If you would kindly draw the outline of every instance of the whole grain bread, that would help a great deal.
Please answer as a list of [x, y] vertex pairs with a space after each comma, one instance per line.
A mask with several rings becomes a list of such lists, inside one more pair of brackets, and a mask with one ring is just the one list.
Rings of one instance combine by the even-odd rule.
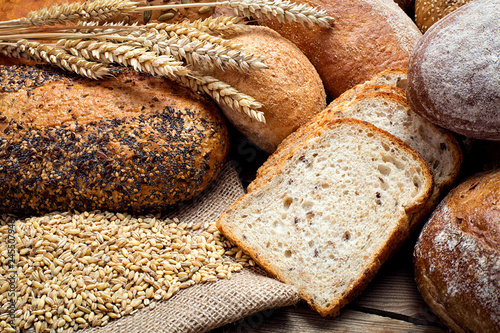
[[439, 202], [442, 193], [449, 189], [459, 175], [461, 165], [463, 160], [460, 145], [451, 133], [438, 127], [416, 113], [412, 111], [404, 96], [404, 90], [393, 86], [363, 85], [353, 88], [353, 93], [347, 92], [340, 96], [341, 103], [336, 100], [310, 122], [285, 140], [278, 150], [258, 170], [257, 179], [248, 186], [248, 191], [252, 191], [270, 178], [276, 170], [276, 165], [294, 146], [307, 139], [307, 135], [324, 119], [353, 118], [369, 122], [401, 139], [421, 155], [431, 168], [435, 184], [431, 197], [423, 208], [418, 212], [413, 220], [412, 226], [416, 228], [421, 225]]
[[410, 54], [421, 36], [421, 32], [405, 12], [392, 0], [296, 0], [295, 3], [305, 3], [324, 10], [335, 20], [331, 28], [303, 26], [299, 23], [283, 23], [267, 18], [258, 19], [259, 24], [265, 25], [270, 27], [297, 45], [310, 60], [317, 70], [324, 83], [327, 94], [333, 99], [337, 97], [345, 91], [364, 82], [385, 69], [397, 67], [407, 68]]
[[[361, 84], [359, 84], [343, 93], [329, 104], [328, 108], [336, 107], [339, 104], [352, 101], [361, 90], [370, 89], [366, 87], [368, 86], [378, 85], [372, 89], [376, 90], [392, 92], [406, 98], [406, 92], [402, 89], [406, 89], [407, 75], [407, 70], [403, 68], [390, 68], [377, 74], [369, 80]], [[248, 190], [250, 191], [260, 183], [260, 181], [264, 180], [263, 174], [274, 171], [275, 161], [279, 159], [293, 145], [289, 145], [288, 142], [298, 140], [308, 129], [308, 127], [304, 127], [297, 130], [291, 134], [279, 145], [277, 149], [258, 170], [258, 180], [253, 182], [248, 186]], [[387, 85], [395, 86], [401, 88], [401, 89], [393, 89]]]
[[225, 212], [217, 222], [217, 226], [231, 241], [239, 246], [272, 275], [282, 281], [296, 286], [302, 299], [322, 315], [336, 315], [341, 307], [354, 298], [369, 282], [383, 263], [408, 236], [410, 214], [424, 205], [432, 188], [432, 176], [427, 164], [416, 152], [394, 136], [368, 123], [352, 119], [329, 120], [325, 118], [307, 138], [280, 160], [278, 170], [269, 180], [253, 191], [243, 196]]
[[435, 124], [468, 137], [479, 139], [500, 141], [500, 62], [498, 58], [500, 51], [500, 35], [497, 24], [500, 19], [500, 0], [478, 0], [469, 2], [443, 18], [429, 29], [419, 42], [412, 54], [409, 66], [407, 97], [413, 109]]
[[266, 123], [261, 123], [242, 113], [235, 112], [222, 104], [221, 107], [229, 121], [252, 142], [268, 153], [273, 153], [281, 141], [312, 117], [326, 107], [326, 96], [323, 84], [316, 70], [308, 59], [297, 47], [274, 31], [266, 27], [248, 25], [241, 31], [224, 37], [232, 42], [242, 45], [246, 50], [262, 56], [268, 68], [257, 71], [253, 70], [246, 73], [230, 68], [216, 69], [208, 73], [229, 84], [241, 92], [253, 97], [264, 106], [259, 110], [264, 112]]
[[116, 70], [113, 78], [101, 81], [84, 79], [53, 69], [46, 70], [38, 67], [16, 66], [10, 67], [0, 66], [0, 107], [0, 211], [26, 214], [60, 210], [124, 210], [149, 213], [163, 209], [199, 194], [214, 178], [224, 165], [228, 151], [228, 132], [220, 110], [211, 102], [167, 80], [132, 71]]
[[415, 0], [414, 10], [415, 14], [415, 22], [418, 27], [424, 33], [435, 23], [441, 19], [463, 5], [471, 1], [472, 0], [455, 0], [451, 1], [445, 0]]
[[454, 332], [477, 332], [486, 333], [500, 332], [500, 168], [486, 173], [477, 174], [467, 179], [451, 191], [441, 203], [422, 230], [414, 251], [414, 268], [417, 285], [425, 301], [443, 322]]

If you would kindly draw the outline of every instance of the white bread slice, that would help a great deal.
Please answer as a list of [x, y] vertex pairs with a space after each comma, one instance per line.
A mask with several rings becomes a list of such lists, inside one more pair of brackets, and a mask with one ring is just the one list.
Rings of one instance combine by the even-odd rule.
[[439, 201], [441, 192], [449, 188], [458, 177], [462, 160], [462, 153], [458, 143], [451, 133], [433, 124], [412, 110], [400, 89], [393, 86], [368, 85], [363, 87], [353, 88], [357, 93], [346, 99], [348, 92], [338, 98], [346, 98], [342, 103], [333, 102], [323, 111], [311, 120], [307, 125], [300, 128], [285, 140], [279, 148], [263, 165], [258, 171], [256, 180], [249, 185], [248, 191], [252, 191], [275, 172], [275, 163], [293, 147], [292, 141], [296, 143], [304, 139], [309, 132], [315, 128], [315, 123], [324, 119], [353, 118], [369, 122], [401, 139], [411, 147], [421, 154], [424, 159], [429, 165], [433, 173], [436, 190], [422, 215], [423, 218]]
[[352, 119], [327, 120], [317, 123], [317, 127], [279, 161], [276, 172], [265, 183], [238, 199], [218, 220], [217, 226], [226, 237], [245, 251], [261, 266], [280, 280], [295, 285], [300, 295], [311, 307], [324, 316], [339, 314], [339, 309], [361, 292], [383, 263], [409, 235], [409, 215], [427, 202], [432, 186], [432, 175], [427, 165], [420, 155], [394, 136], [368, 123]]
[[[401, 88], [392, 91], [406, 98], [407, 72], [407, 68], [389, 68], [379, 73], [369, 80], [346, 91], [329, 104], [327, 108], [332, 108], [342, 103], [351, 101], [356, 97], [358, 93], [362, 91], [368, 86], [376, 85], [380, 87], [374, 89], [385, 91], [391, 88], [387, 85]], [[276, 150], [262, 166], [258, 171], [258, 175], [264, 175], [263, 174], [274, 171], [275, 161], [287, 152], [288, 148], [284, 149], [282, 147], [290, 147], [289, 142], [297, 140], [309, 129], [304, 125], [291, 134], [283, 140]], [[248, 186], [247, 190], [251, 191], [260, 184], [257, 182], [253, 182]]]

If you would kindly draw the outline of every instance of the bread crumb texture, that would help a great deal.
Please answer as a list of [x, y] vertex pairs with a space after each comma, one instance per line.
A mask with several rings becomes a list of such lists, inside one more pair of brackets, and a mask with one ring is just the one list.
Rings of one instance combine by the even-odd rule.
[[66, 76], [59, 72], [24, 67], [0, 68], [4, 84], [0, 98], [0, 211], [20, 213], [37, 213], [55, 210], [107, 210], [156, 211], [190, 198], [202, 191], [223, 166], [228, 151], [227, 130], [218, 109], [214, 105], [189, 91], [165, 80], [129, 71], [115, 71], [115, 78], [103, 81], [94, 81]]
[[283, 159], [278, 172], [269, 180], [242, 198], [219, 220], [218, 225], [227, 236], [250, 254], [256, 261], [281, 280], [296, 286], [302, 298], [323, 315], [337, 314], [338, 309], [359, 293], [373, 276], [390, 251], [397, 247], [397, 243], [408, 235], [408, 212], [423, 204], [429, 195], [432, 182], [430, 174], [424, 161], [409, 148], [391, 135], [363, 122], [350, 119], [343, 119], [320, 125], [318, 130]]

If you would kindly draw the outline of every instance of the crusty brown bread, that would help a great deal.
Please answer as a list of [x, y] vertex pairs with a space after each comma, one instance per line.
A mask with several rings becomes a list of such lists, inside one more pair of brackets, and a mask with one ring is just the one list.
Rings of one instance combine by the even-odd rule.
[[498, 28], [500, 17], [500, 0], [475, 0], [457, 9], [432, 26], [421, 39], [412, 54], [409, 67], [407, 96], [412, 108], [430, 121], [440, 126], [469, 137], [487, 140], [500, 141], [500, 62], [497, 57], [500, 52], [500, 34]]
[[282, 140], [312, 117], [326, 107], [326, 96], [323, 84], [316, 70], [307, 58], [297, 47], [274, 31], [266, 27], [258, 26], [246, 26], [243, 31], [223, 36], [228, 40], [241, 45], [248, 51], [263, 56], [268, 68], [257, 71], [253, 70], [246, 73], [230, 68], [218, 69], [214, 72], [208, 72], [241, 92], [253, 97], [264, 106], [259, 110], [264, 112], [266, 123], [261, 123], [240, 112], [236, 112], [222, 105], [221, 106], [226, 116], [236, 128], [242, 132], [248, 139], [268, 153], [272, 153]]
[[271, 27], [284, 37], [289, 39], [298, 46], [311, 61], [316, 68], [324, 83], [327, 94], [333, 99], [337, 97], [345, 91], [371, 78], [383, 70], [395, 67], [407, 67], [410, 53], [421, 36], [420, 31], [404, 11], [392, 0], [297, 0], [296, 3], [306, 3], [324, 10], [335, 20], [331, 28], [303, 26], [299, 23], [281, 23], [277, 21], [264, 18], [258, 20], [259, 24]]
[[477, 174], [467, 179], [450, 192], [438, 207], [424, 227], [416, 245], [414, 253], [414, 268], [417, 285], [424, 299], [431, 308], [449, 328], [455, 332], [468, 332], [493, 333], [500, 332], [500, 168], [487, 173]]
[[232, 242], [240, 247], [265, 269], [282, 281], [296, 286], [302, 299], [306, 300], [310, 306], [324, 316], [339, 314], [339, 309], [361, 292], [383, 263], [409, 235], [409, 220], [412, 213], [417, 210], [426, 202], [432, 187], [432, 175], [426, 163], [416, 152], [394, 136], [368, 123], [353, 119], [330, 120], [325, 118], [309, 135], [278, 162], [277, 172], [267, 181], [235, 202], [218, 220], [217, 226]]
[[38, 213], [56, 210], [103, 210], [156, 211], [190, 198], [201, 192], [223, 167], [228, 151], [228, 133], [220, 111], [214, 104], [168, 80], [130, 71], [115, 70], [113, 78], [97, 81], [74, 77], [53, 69], [47, 70], [36, 67], [1, 66], [0, 74], [0, 211], [16, 213]]
[[415, 0], [415, 6], [414, 4], [415, 14], [415, 21], [420, 30], [424, 33], [435, 23], [439, 20], [458, 8], [472, 0], [455, 0], [451, 1], [447, 0]]

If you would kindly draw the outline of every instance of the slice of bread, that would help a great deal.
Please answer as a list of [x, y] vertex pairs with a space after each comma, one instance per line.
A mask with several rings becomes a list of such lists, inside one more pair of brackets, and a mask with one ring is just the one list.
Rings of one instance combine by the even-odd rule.
[[[377, 74], [371, 79], [348, 90], [338, 97], [328, 105], [328, 108], [332, 108], [342, 103], [351, 101], [356, 97], [358, 93], [365, 89], [368, 89], [367, 86], [372, 86], [376, 85], [381, 86], [373, 89], [378, 90], [385, 91], [392, 88], [387, 85], [401, 88], [391, 91], [406, 98], [407, 72], [407, 68], [389, 68]], [[274, 170], [275, 162], [277, 160], [284, 154], [285, 154], [290, 146], [288, 143], [299, 139], [307, 130], [304, 125], [283, 140], [276, 150], [262, 166], [258, 171], [259, 176]], [[258, 182], [254, 182], [248, 186], [247, 190], [251, 191], [260, 184]], [[281, 147], [289, 147], [284, 149]]]
[[356, 94], [340, 103], [333, 102], [318, 116], [287, 138], [275, 153], [259, 168], [256, 180], [249, 185], [248, 190], [252, 191], [273, 174], [276, 162], [286, 154], [293, 146], [292, 142], [298, 142], [306, 138], [306, 134], [315, 128], [317, 122], [326, 118], [330, 119], [343, 118], [354, 118], [369, 122], [401, 139], [411, 147], [421, 154], [424, 159], [430, 166], [434, 176], [436, 190], [428, 204], [430, 210], [437, 204], [440, 198], [440, 193], [450, 187], [458, 176], [462, 160], [462, 155], [460, 147], [453, 135], [428, 121], [416, 113], [412, 111], [406, 99], [399, 88], [392, 86], [367, 85], [356, 89]]
[[432, 175], [427, 165], [418, 153], [396, 137], [366, 122], [353, 119], [324, 120], [316, 123], [316, 128], [303, 140], [278, 161], [276, 172], [257, 188], [238, 199], [218, 220], [217, 226], [227, 238], [246, 252], [262, 267], [283, 282], [292, 284], [297, 287], [301, 296], [309, 305], [323, 316], [336, 315], [339, 309], [361, 292], [383, 263], [409, 235], [409, 223], [410, 215], [424, 205], [432, 190]]

